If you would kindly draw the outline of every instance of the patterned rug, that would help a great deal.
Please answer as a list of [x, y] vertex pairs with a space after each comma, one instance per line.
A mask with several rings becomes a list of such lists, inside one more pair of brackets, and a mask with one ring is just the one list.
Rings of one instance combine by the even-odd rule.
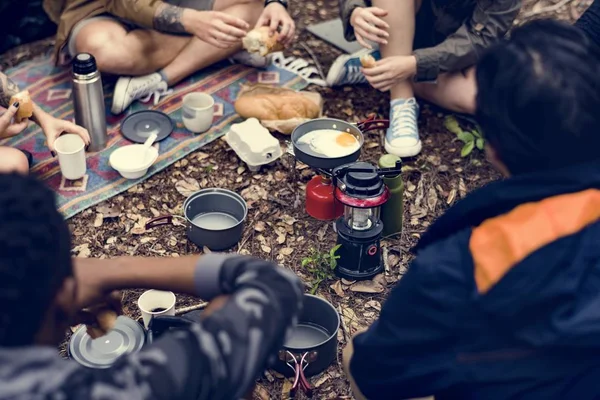
[[[307, 82], [291, 71], [273, 66], [266, 70], [260, 71], [240, 65], [220, 64], [197, 74], [176, 86], [172, 94], [163, 98], [157, 105], [136, 103], [123, 115], [116, 117], [110, 113], [113, 85], [105, 82], [104, 86], [109, 140], [107, 148], [100, 152], [87, 154], [87, 175], [80, 180], [70, 181], [62, 178], [57, 159], [51, 157], [45, 143], [45, 137], [37, 125], [32, 125], [19, 136], [0, 142], [0, 144], [30, 151], [34, 158], [33, 172], [56, 192], [58, 205], [66, 219], [126, 190], [196, 150], [222, 136], [239, 117], [232, 106], [243, 83], [273, 84], [300, 90], [307, 86]], [[138, 180], [126, 180], [108, 165], [108, 159], [113, 150], [132, 143], [123, 137], [120, 131], [120, 123], [128, 114], [143, 109], [157, 109], [169, 115], [175, 123], [175, 129], [171, 136], [159, 143], [159, 158], [144, 177]], [[35, 102], [46, 111], [59, 118], [73, 120], [70, 73], [68, 69], [54, 67], [49, 57], [24, 63], [5, 72], [22, 89], [28, 88]], [[182, 98], [185, 94], [197, 91], [208, 93], [215, 98], [215, 117], [213, 126], [209, 132], [199, 135], [188, 132], [183, 126], [180, 107]]]

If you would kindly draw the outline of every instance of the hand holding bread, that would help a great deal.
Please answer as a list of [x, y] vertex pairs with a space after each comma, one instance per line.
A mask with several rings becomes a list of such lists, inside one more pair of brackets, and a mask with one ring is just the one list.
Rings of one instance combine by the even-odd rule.
[[376, 63], [376, 62], [375, 58], [371, 55], [369, 54], [365, 54], [360, 57], [360, 62], [363, 68], [371, 68], [375, 67]]
[[30, 96], [29, 91], [25, 90], [12, 96], [10, 100], [9, 104], [14, 105], [12, 104], [18, 103], [18, 110], [15, 116], [15, 122], [18, 123], [25, 119], [31, 118], [33, 114], [33, 103]]
[[279, 33], [277, 33], [270, 35], [269, 27], [263, 26], [250, 31], [242, 40], [243, 46], [246, 51], [250, 53], [256, 53], [263, 57], [271, 53], [281, 51], [285, 48], [279, 40]]

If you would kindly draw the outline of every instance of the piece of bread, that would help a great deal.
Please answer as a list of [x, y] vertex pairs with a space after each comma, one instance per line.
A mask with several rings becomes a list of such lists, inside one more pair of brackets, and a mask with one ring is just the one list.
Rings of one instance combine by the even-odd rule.
[[19, 122], [24, 119], [31, 118], [33, 114], [33, 103], [27, 90], [18, 93], [12, 96], [9, 104], [11, 105], [18, 101], [19, 107], [17, 113], [15, 117], [16, 122]]
[[360, 61], [363, 68], [371, 68], [375, 66], [376, 62], [375, 58], [369, 54], [365, 54], [360, 57]]
[[113, 329], [116, 323], [118, 316], [116, 312], [112, 310], [102, 310], [95, 315], [95, 324], [87, 326], [87, 333], [94, 339], [105, 335]]
[[242, 41], [244, 49], [250, 53], [257, 53], [263, 57], [271, 53], [281, 51], [284, 49], [283, 44], [278, 41], [279, 37], [278, 32], [272, 36], [269, 36], [269, 27], [263, 26], [248, 32]]
[[320, 109], [316, 103], [300, 93], [294, 92], [285, 92], [278, 94], [260, 94], [241, 96], [235, 103], [235, 109], [237, 113], [244, 118], [256, 118], [260, 121], [267, 120], [287, 120], [297, 118], [301, 118], [310, 119], [319, 117]]

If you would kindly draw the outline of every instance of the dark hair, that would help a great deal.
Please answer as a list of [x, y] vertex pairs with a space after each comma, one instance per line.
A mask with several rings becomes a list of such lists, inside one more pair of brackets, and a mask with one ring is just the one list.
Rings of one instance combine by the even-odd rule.
[[36, 334], [40, 329], [44, 317], [65, 279], [72, 275], [71, 246], [69, 229], [61, 214], [57, 210], [53, 192], [33, 178], [16, 174], [0, 174], [0, 347], [12, 347], [32, 344]]
[[498, 43], [483, 56], [477, 67], [477, 116], [487, 141], [496, 151], [511, 173], [516, 174], [558, 168], [599, 159], [600, 131], [600, 65], [593, 57], [592, 46], [586, 36], [578, 29], [562, 22], [550, 20], [538, 20], [515, 29], [508, 40]]

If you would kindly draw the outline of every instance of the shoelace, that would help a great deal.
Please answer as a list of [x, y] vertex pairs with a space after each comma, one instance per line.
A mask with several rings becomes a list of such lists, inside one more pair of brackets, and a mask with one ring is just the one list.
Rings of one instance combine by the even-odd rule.
[[151, 100], [154, 99], [152, 104], [156, 106], [159, 102], [161, 97], [167, 96], [173, 93], [173, 89], [170, 89], [166, 87], [159, 87], [158, 89], [147, 94], [139, 99], [139, 101], [143, 103], [147, 103]]
[[392, 109], [392, 122], [390, 130], [393, 138], [396, 138], [404, 136], [414, 136], [417, 128], [416, 109], [416, 103], [412, 99], [401, 104], [395, 105]]
[[346, 72], [346, 78], [343, 80], [349, 84], [365, 83], [366, 79], [360, 69], [360, 66], [356, 65], [351, 65], [347, 67]]

